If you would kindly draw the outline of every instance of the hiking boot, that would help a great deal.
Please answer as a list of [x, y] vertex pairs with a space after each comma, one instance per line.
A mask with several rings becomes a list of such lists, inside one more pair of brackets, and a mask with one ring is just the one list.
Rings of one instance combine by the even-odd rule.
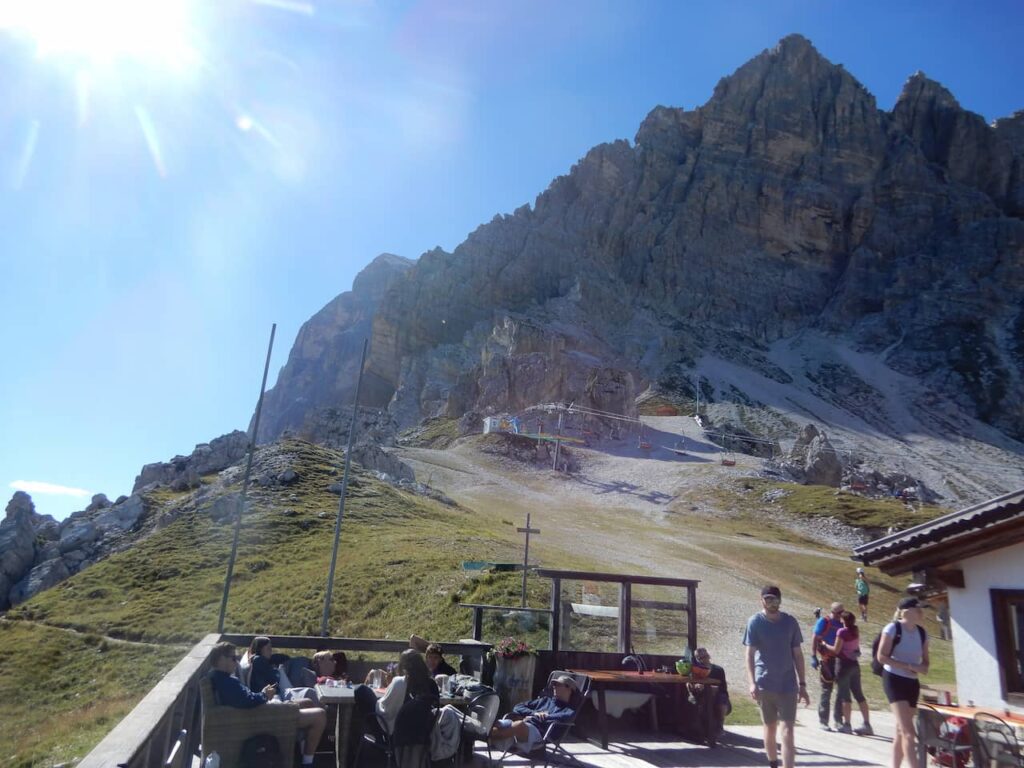
[[857, 728], [853, 731], [855, 735], [862, 736], [870, 736], [874, 735], [873, 729], [870, 724], [865, 723], [861, 726]]
[[837, 733], [851, 734], [854, 732], [850, 723], [843, 723], [836, 728]]

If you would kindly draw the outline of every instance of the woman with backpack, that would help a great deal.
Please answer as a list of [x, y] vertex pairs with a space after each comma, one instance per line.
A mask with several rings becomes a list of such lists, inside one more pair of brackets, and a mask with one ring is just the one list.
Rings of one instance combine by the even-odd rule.
[[[860, 653], [859, 631], [856, 625], [856, 618], [852, 612], [846, 611], [840, 616], [843, 626], [837, 632], [835, 644], [829, 648], [835, 654], [838, 660], [836, 680], [837, 690], [837, 701], [841, 702], [843, 721], [837, 730], [842, 733], [854, 733], [858, 735], [874, 735], [870, 724], [868, 703], [862, 691], [859, 659]], [[858, 703], [864, 724], [856, 729], [852, 729], [851, 718], [852, 705], [851, 695]]]
[[927, 635], [922, 625], [923, 611], [917, 597], [905, 597], [900, 602], [893, 622], [885, 626], [881, 633], [876, 657], [883, 670], [883, 687], [896, 720], [897, 730], [893, 743], [892, 767], [897, 768], [905, 761], [912, 768], [919, 768], [915, 726], [915, 718], [920, 689], [918, 675], [927, 674], [929, 667], [929, 656]]

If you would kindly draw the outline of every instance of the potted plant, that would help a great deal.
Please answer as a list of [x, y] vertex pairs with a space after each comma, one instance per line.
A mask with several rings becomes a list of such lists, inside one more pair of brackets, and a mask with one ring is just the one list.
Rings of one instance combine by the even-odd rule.
[[489, 653], [495, 660], [494, 687], [501, 697], [503, 711], [507, 711], [516, 704], [531, 699], [536, 662], [537, 650], [525, 641], [510, 637], [505, 637], [496, 643]]

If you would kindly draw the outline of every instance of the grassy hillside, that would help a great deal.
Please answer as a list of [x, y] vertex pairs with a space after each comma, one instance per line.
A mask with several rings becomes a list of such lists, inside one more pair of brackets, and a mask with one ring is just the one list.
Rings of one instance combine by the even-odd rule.
[[[108, 558], [10, 612], [0, 626], [0, 760], [2, 766], [50, 765], [85, 753], [198, 638], [215, 629], [232, 530], [228, 520], [214, 521], [209, 512], [219, 495], [239, 491], [240, 472], [230, 470], [187, 493], [160, 490], [151, 494], [156, 519], [170, 513], [174, 520], [129, 551]], [[518, 604], [520, 575], [508, 573], [471, 576], [461, 569], [462, 560], [519, 560], [522, 540], [500, 496], [479, 512], [399, 491], [360, 471], [354, 475], [346, 508], [332, 610], [331, 635], [403, 638], [414, 632], [427, 637], [452, 639], [469, 635], [471, 614], [457, 603]], [[298, 481], [285, 487], [251, 488], [226, 621], [227, 631], [318, 635], [338, 501], [326, 488], [337, 479], [342, 455], [298, 440], [260, 448], [255, 475], [289, 466], [299, 473]], [[818, 604], [849, 591], [852, 566], [844, 551], [764, 549], [763, 540], [794, 541], [795, 533], [760, 519], [756, 502], [762, 487], [724, 486], [719, 504], [735, 513], [701, 522], [700, 533], [714, 542], [689, 555], [750, 582], [776, 581], [791, 598]], [[560, 567], [606, 571], [607, 559], [560, 544], [549, 527], [536, 552], [543, 563], [555, 553]], [[877, 632], [877, 620], [892, 610], [904, 582], [873, 575], [875, 620], [864, 634]], [[742, 670], [730, 668], [737, 722], [756, 722], [756, 714], [743, 697]], [[485, 629], [489, 639], [513, 632], [543, 643], [547, 630], [489, 623]], [[951, 680], [949, 644], [936, 644], [937, 672], [931, 680]], [[548, 582], [531, 578], [529, 601], [535, 607], [549, 606]], [[837, 498], [829, 492], [789, 487], [789, 505], [819, 492], [821, 508]], [[594, 517], [585, 535], [604, 543], [619, 534]], [[634, 527], [631, 532], [668, 549], [679, 547], [671, 537]], [[875, 705], [883, 701], [877, 679], [865, 674], [868, 693]], [[698, 594], [704, 615], [713, 623], [714, 594]], [[659, 569], [659, 553], [652, 549], [650, 568]]]
[[[176, 494], [161, 490], [152, 498], [164, 512], [175, 507], [186, 510], [175, 521], [129, 551], [112, 556], [9, 612], [0, 639], [0, 716], [0, 765], [23, 766], [49, 764], [88, 750], [182, 654], [184, 648], [215, 628], [233, 528], [227, 521], [214, 522], [207, 512], [216, 495], [241, 489], [212, 479], [203, 490]], [[350, 484], [334, 590], [331, 633], [337, 635], [400, 638], [415, 632], [429, 637], [458, 638], [471, 632], [470, 612], [456, 605], [459, 599], [489, 600], [505, 589], [502, 579], [481, 583], [479, 596], [461, 569], [462, 559], [515, 559], [512, 523], [399, 491], [359, 471]], [[257, 465], [284, 460], [300, 474], [299, 481], [287, 487], [251, 490], [236, 564], [226, 623], [227, 631], [318, 635], [339, 497], [326, 490], [342, 461], [337, 453], [296, 441], [260, 449]], [[69, 728], [29, 727], [30, 722], [62, 718], [73, 700], [75, 716]], [[88, 670], [69, 674], [63, 663], [53, 663], [56, 648], [65, 659], [89, 658]], [[55, 679], [75, 692], [72, 700], [52, 693]], [[101, 636], [155, 645], [120, 645]], [[34, 683], [20, 686], [23, 677]]]

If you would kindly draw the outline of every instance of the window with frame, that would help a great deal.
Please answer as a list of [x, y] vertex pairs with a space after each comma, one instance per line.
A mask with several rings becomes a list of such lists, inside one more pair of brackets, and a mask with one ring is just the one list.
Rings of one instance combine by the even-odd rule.
[[1024, 705], [1024, 635], [1024, 590], [990, 589], [996, 644], [996, 655], [1002, 674], [1002, 685], [1004, 698], [1009, 702], [1018, 705]]

